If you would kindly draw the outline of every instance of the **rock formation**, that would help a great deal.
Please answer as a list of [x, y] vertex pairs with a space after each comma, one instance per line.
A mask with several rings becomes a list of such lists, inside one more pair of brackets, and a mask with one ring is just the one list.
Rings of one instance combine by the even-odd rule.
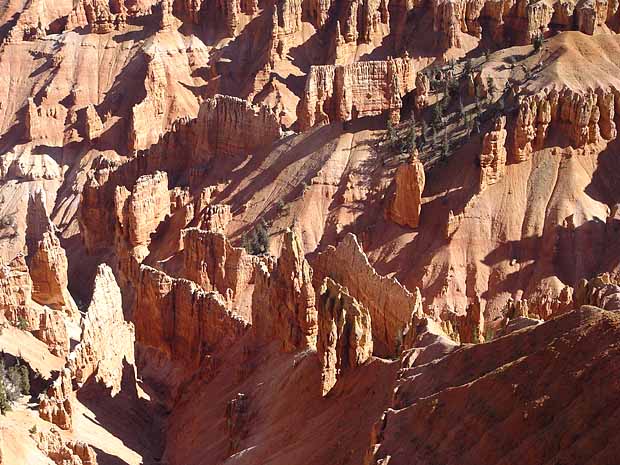
[[45, 394], [42, 395], [39, 402], [39, 416], [43, 419], [52, 423], [64, 430], [71, 430], [73, 423], [73, 410], [74, 394], [72, 388], [72, 383], [71, 372], [69, 368], [64, 368], [58, 375]]
[[313, 271], [305, 258], [300, 239], [295, 232], [289, 230], [285, 233], [280, 256], [272, 272], [268, 271], [264, 265], [257, 269], [252, 304], [252, 322], [255, 333], [261, 341], [279, 340], [284, 351], [292, 351], [316, 348], [317, 332], [317, 321], [316, 298], [312, 281]]
[[30, 328], [35, 326], [27, 317], [31, 303], [32, 283], [23, 253], [18, 255], [7, 264], [0, 264], [0, 310], [6, 319], [16, 326], [20, 318], [24, 318], [28, 323]]
[[569, 88], [564, 88], [559, 91], [554, 89], [521, 98], [515, 126], [512, 151], [516, 162], [527, 160], [533, 151], [544, 148], [549, 127], [554, 125], [565, 131], [572, 146], [576, 148], [598, 142], [603, 139], [608, 140], [616, 137], [616, 126], [614, 121], [615, 109], [618, 91], [614, 89], [601, 89], [584, 93], [574, 91]]
[[63, 438], [59, 431], [52, 427], [48, 432], [40, 431], [32, 434], [38, 448], [57, 465], [97, 465], [97, 460], [96, 455], [92, 447], [85, 443], [80, 441], [68, 441]]
[[207, 206], [201, 214], [201, 227], [208, 231], [225, 234], [227, 225], [233, 220], [233, 216], [229, 205], [212, 204]]
[[330, 277], [339, 284], [347, 288], [348, 294], [369, 311], [372, 322], [372, 327], [374, 354], [383, 357], [396, 357], [402, 345], [403, 338], [407, 331], [413, 313], [420, 313], [422, 304], [420, 295], [417, 289], [412, 293], [402, 286], [397, 280], [379, 275], [370, 264], [354, 234], [347, 234], [337, 247], [330, 246], [313, 260], [312, 265], [314, 269], [315, 279], [321, 281], [326, 277]]
[[419, 72], [416, 74], [415, 85], [415, 106], [418, 111], [422, 110], [428, 105], [428, 101], [430, 89], [430, 81], [428, 77], [423, 73]]
[[46, 207], [45, 194], [40, 188], [31, 195], [28, 206], [27, 221], [27, 240], [28, 252], [27, 261], [33, 284], [32, 298], [40, 303], [65, 312], [71, 316], [75, 315], [77, 308], [67, 289], [68, 280], [67, 275], [68, 264], [66, 255], [57, 236], [55, 227], [49, 219]]
[[461, 343], [479, 343], [484, 342], [485, 338], [484, 332], [485, 328], [484, 314], [481, 302], [480, 297], [476, 296], [466, 310], [466, 314], [458, 317], [457, 325], [459, 337]]
[[577, 2], [571, 1], [550, 4], [543, 2], [519, 2], [512, 4], [501, 2], [453, 0], [432, 0], [433, 30], [441, 34], [442, 45], [445, 49], [463, 47], [465, 34], [479, 38], [486, 34], [507, 45], [523, 45], [532, 43], [536, 37], [550, 33], [550, 29], [559, 30], [577, 30], [591, 35], [608, 27], [617, 28], [613, 23], [613, 17], [617, 14], [618, 5], [614, 3]]
[[143, 350], [151, 350], [160, 355], [165, 360], [179, 367], [182, 371], [190, 373], [197, 369], [206, 355], [228, 347], [244, 334], [248, 327], [248, 323], [227, 308], [227, 303], [221, 295], [215, 292], [207, 292], [191, 281], [185, 279], [173, 278], [153, 268], [143, 265], [140, 269], [140, 279], [137, 291], [137, 301], [133, 319], [136, 327], [136, 341]]
[[323, 395], [327, 394], [335, 384], [339, 376], [348, 369], [352, 370], [364, 363], [372, 356], [373, 349], [371, 317], [367, 309], [350, 296], [344, 288], [327, 277], [321, 288], [318, 300], [318, 336], [317, 351], [322, 363], [322, 391]]
[[164, 131], [168, 117], [166, 104], [168, 100], [169, 83], [165, 65], [159, 49], [155, 48], [152, 52], [144, 54], [147, 65], [147, 70], [145, 82], [145, 88], [146, 96], [141, 102], [132, 108], [129, 133], [129, 148], [135, 151], [145, 149], [156, 142]]
[[484, 136], [480, 158], [480, 165], [481, 169], [480, 176], [480, 191], [484, 190], [488, 186], [496, 183], [505, 175], [507, 154], [505, 144], [507, 133], [505, 128], [506, 120], [506, 116], [499, 116], [495, 122], [492, 130]]
[[267, 107], [263, 105], [255, 106], [244, 100], [229, 96], [217, 95], [213, 98], [206, 100], [201, 106], [197, 119], [191, 123], [196, 153], [202, 153], [203, 158], [207, 159], [213, 156], [230, 156], [253, 153], [259, 149], [268, 147], [280, 137], [280, 125], [278, 117]]
[[33, 330], [33, 336], [47, 344], [52, 354], [63, 357], [68, 355], [70, 347], [66, 324], [63, 319], [62, 315], [58, 312], [45, 308], [39, 316], [39, 322], [38, 329]]
[[425, 179], [424, 167], [417, 156], [414, 152], [408, 162], [399, 166], [396, 172], [395, 179], [395, 194], [386, 212], [389, 219], [402, 226], [408, 226], [415, 229], [419, 223], [421, 205], [422, 193], [424, 189]]
[[620, 311], [620, 285], [606, 273], [589, 280], [581, 280], [575, 290], [573, 298], [573, 307], [579, 307], [583, 305], [591, 305], [611, 311]]
[[361, 117], [381, 114], [387, 111], [391, 120], [395, 123], [399, 121], [402, 102], [401, 97], [414, 88], [415, 74], [412, 61], [406, 57], [380, 61], [359, 62], [348, 65], [336, 65], [312, 66], [308, 75], [303, 96], [297, 108], [298, 122], [301, 130], [306, 130], [318, 124], [340, 121], [348, 121]]
[[[115, 30], [119, 30], [123, 29], [127, 22], [127, 10], [123, 2], [107, 2], [103, 0], [84, 0], [84, 10], [88, 25], [90, 26], [92, 32], [96, 34], [106, 34]], [[116, 7], [114, 12], [112, 7]]]
[[96, 139], [102, 134], [104, 127], [95, 107], [91, 103], [86, 109], [85, 116], [86, 118], [85, 123], [85, 127], [86, 137], [91, 141]]
[[135, 333], [133, 324], [125, 321], [123, 314], [121, 292], [117, 284], [111, 269], [106, 265], [99, 265], [94, 283], [92, 299], [86, 314], [81, 323], [82, 336], [80, 342], [71, 353], [68, 363], [73, 379], [81, 386], [94, 374], [97, 381], [110, 389], [113, 396], [120, 391], [124, 365], [127, 364], [133, 366], [135, 361], [134, 352]]
[[[590, 438], [597, 433], [589, 429], [585, 431], [572, 423], [576, 411], [584, 422], [596, 421], [598, 409], [608, 404], [615, 394], [605, 375], [617, 365], [616, 349], [613, 343], [620, 322], [617, 314], [589, 306], [528, 330], [516, 332], [488, 343], [454, 351], [426, 365], [422, 362], [410, 370], [403, 370], [397, 383], [393, 402], [378, 427], [371, 463], [407, 464], [412, 462], [427, 463], [436, 460], [448, 464], [477, 463], [481, 457], [493, 457], [492, 462], [519, 460], [525, 449], [543, 461], [571, 461], [576, 453], [587, 459], [613, 461], [613, 452], [593, 450], [571, 443], [564, 445], [551, 440], [541, 442], [540, 429], [552, 428], [549, 438], [573, 434], [586, 435]], [[490, 396], [489, 391], [499, 386], [516, 390], [510, 395]], [[455, 412], [469, 420], [455, 424], [453, 420]], [[451, 440], [449, 432], [455, 429], [460, 439], [458, 444]], [[403, 434], [412, 440], [413, 447], [403, 447]], [[488, 435], [493, 435], [494, 441], [479, 440]], [[548, 422], [549, 414], [555, 417], [551, 426]], [[586, 363], [593, 357], [598, 361], [593, 364]], [[593, 388], [599, 394], [593, 397], [590, 392]], [[533, 382], [532, 373], [541, 374]], [[529, 441], [532, 436], [538, 437], [533, 444]], [[518, 422], [518, 428], [514, 429], [513, 420]], [[433, 446], [427, 449], [422, 444]]]
[[237, 453], [239, 444], [248, 434], [248, 428], [249, 406], [250, 402], [247, 396], [243, 393], [238, 393], [235, 398], [232, 399], [228, 402], [226, 412], [226, 417], [229, 439], [230, 441], [229, 454]]
[[196, 228], [190, 228], [182, 231], [183, 247], [183, 267], [182, 276], [193, 281], [207, 291], [216, 291], [234, 302], [234, 307], [239, 315], [250, 316], [250, 309], [255, 270], [259, 263], [258, 257], [250, 255], [242, 248], [233, 247], [223, 234], [217, 232], [207, 231]]
[[166, 216], [170, 214], [170, 195], [168, 189], [168, 178], [166, 172], [157, 172], [152, 175], [146, 175], [139, 177], [129, 193], [124, 187], [117, 188], [115, 199], [115, 207], [117, 214], [118, 235], [126, 240], [129, 246], [140, 263], [148, 253], [148, 247], [151, 241], [151, 236]]
[[44, 103], [38, 106], [34, 102], [33, 98], [29, 98], [27, 104], [25, 125], [28, 140], [38, 144], [56, 147], [61, 147], [64, 141], [65, 123], [67, 118], [68, 112], [67, 108], [60, 104], [48, 104]]

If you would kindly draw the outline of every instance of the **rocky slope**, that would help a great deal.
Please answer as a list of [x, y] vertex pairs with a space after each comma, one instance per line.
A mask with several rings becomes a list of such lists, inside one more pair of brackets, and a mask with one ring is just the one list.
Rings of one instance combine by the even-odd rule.
[[620, 103], [620, 13], [615, 2], [440, 0], [226, 0], [100, 1], [0, 0], [0, 346], [3, 354], [0, 384], [12, 409], [0, 417], [0, 464], [269, 464], [613, 463], [618, 450], [615, 369], [620, 293], [620, 163], [617, 158]]

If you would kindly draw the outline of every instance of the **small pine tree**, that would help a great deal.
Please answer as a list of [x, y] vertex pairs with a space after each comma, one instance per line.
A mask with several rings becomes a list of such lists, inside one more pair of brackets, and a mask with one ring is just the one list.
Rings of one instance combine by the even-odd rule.
[[463, 71], [464, 75], [467, 76], [472, 73], [473, 69], [473, 67], [471, 61], [469, 59], [464, 62], [464, 66]]
[[425, 121], [423, 119], [421, 123], [421, 127], [420, 140], [421, 144], [426, 144], [427, 142], [427, 125]]
[[387, 143], [389, 147], [389, 148], [393, 149], [395, 148], [398, 141], [398, 132], [391, 121], [389, 120], [388, 119], [386, 136], [387, 138]]
[[433, 118], [432, 123], [434, 127], [439, 127], [443, 122], [443, 108], [441, 102], [438, 102], [435, 106], [433, 112]]
[[1, 376], [0, 379], [0, 414], [4, 415], [9, 411], [11, 410], [10, 402], [7, 394], [4, 380]]
[[17, 323], [17, 328], [23, 331], [27, 330], [28, 326], [28, 321], [23, 317], [19, 317]]
[[403, 152], [408, 153], [417, 147], [417, 125], [415, 116], [412, 112], [409, 122], [406, 140], [404, 141], [403, 146]]
[[444, 159], [448, 157], [450, 152], [450, 145], [447, 131], [444, 131], [444, 135], [442, 147], [441, 155]]
[[473, 130], [474, 134], [480, 134], [480, 124], [479, 117], [475, 117], [473, 121]]
[[492, 99], [493, 99], [497, 90], [497, 88], [492, 77], [488, 75], [487, 80], [487, 95]]
[[533, 41], [534, 52], [538, 53], [540, 51], [544, 42], [544, 38], [541, 32], [540, 34], [537, 34]]
[[269, 244], [269, 235], [267, 231], [267, 225], [264, 220], [261, 220], [256, 229], [256, 239], [255, 248], [256, 254], [262, 254], [267, 252]]
[[466, 113], [462, 98], [459, 94], [458, 107], [459, 117], [463, 120], [465, 119]]

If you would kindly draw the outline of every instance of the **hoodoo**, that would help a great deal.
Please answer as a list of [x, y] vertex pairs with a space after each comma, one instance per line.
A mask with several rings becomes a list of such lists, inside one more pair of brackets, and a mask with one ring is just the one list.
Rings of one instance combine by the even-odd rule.
[[620, 9], [615, 1], [393, 0], [0, 0], [0, 435], [0, 464], [67, 465], [390, 465], [615, 464], [620, 453], [619, 387], [620, 287]]

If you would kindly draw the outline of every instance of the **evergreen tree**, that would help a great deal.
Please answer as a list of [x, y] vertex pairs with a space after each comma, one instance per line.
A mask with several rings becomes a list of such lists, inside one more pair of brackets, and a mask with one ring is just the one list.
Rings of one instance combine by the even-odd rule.
[[423, 120], [422, 119], [421, 125], [421, 129], [420, 140], [422, 144], [426, 144], [427, 142], [427, 126], [425, 121]]
[[261, 220], [256, 229], [256, 250], [257, 254], [262, 254], [267, 252], [269, 243], [269, 235], [267, 231], [267, 225], [264, 220]]
[[447, 158], [450, 152], [450, 145], [448, 137], [448, 132], [444, 130], [444, 136], [443, 141], [441, 155], [443, 159]]
[[544, 38], [541, 32], [534, 38], [533, 44], [534, 50], [535, 52], [539, 52], [544, 42]]
[[458, 109], [459, 107], [459, 117], [462, 119], [460, 120], [464, 120], [466, 116], [466, 113], [462, 98], [459, 94]]
[[441, 101], [437, 102], [433, 110], [433, 118], [432, 123], [435, 128], [440, 127], [443, 122], [443, 110]]
[[495, 85], [493, 78], [489, 75], [487, 78], [487, 95], [492, 99], [493, 99], [497, 90], [497, 88]]
[[11, 410], [10, 402], [9, 401], [4, 380], [1, 376], [0, 378], [0, 412], [3, 416], [4, 415], [9, 411]]

